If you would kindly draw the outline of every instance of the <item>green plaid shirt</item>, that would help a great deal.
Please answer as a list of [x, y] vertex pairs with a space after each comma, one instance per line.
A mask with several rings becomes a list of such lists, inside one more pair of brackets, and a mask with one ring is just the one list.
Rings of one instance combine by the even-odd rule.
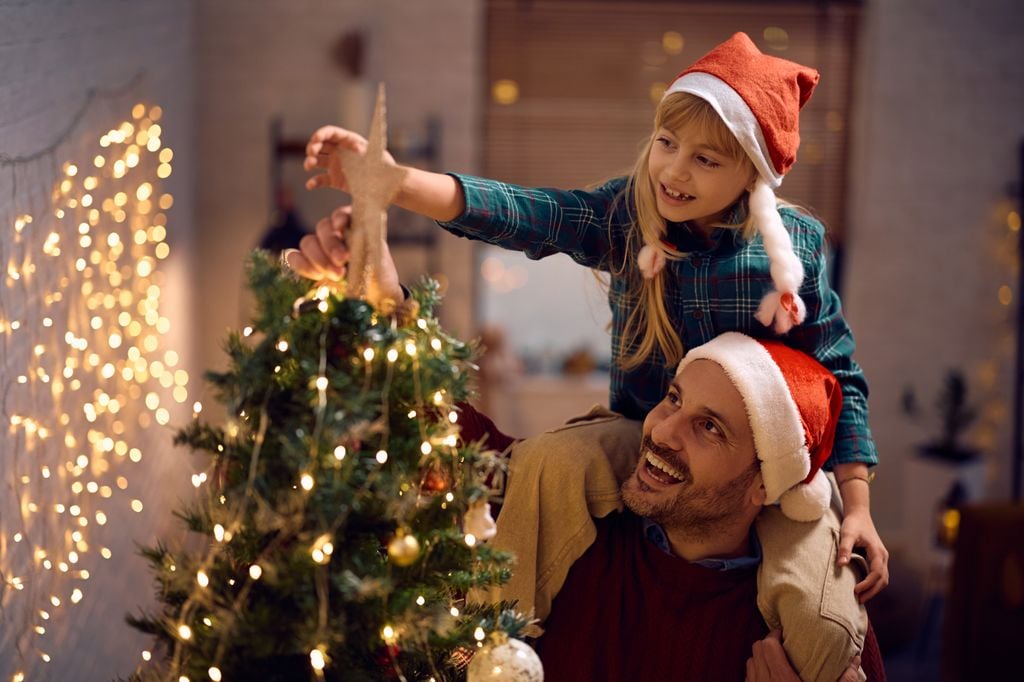
[[[562, 252], [584, 266], [610, 272], [609, 304], [612, 312], [612, 357], [618, 357], [630, 308], [627, 296], [630, 272], [636, 278], [635, 266], [620, 274], [630, 221], [627, 204], [621, 197], [626, 178], [615, 179], [592, 191], [525, 188], [486, 179], [452, 174], [463, 187], [467, 208], [462, 217], [439, 225], [453, 234], [525, 253], [531, 260]], [[666, 239], [687, 256], [666, 262], [665, 299], [667, 312], [686, 349], [698, 346], [727, 331], [738, 331], [758, 338], [776, 338], [775, 332], [757, 322], [754, 316], [763, 296], [773, 288], [767, 256], [759, 236], [747, 242], [735, 230], [717, 229], [709, 239], [691, 232], [685, 224], [669, 224]], [[823, 225], [806, 214], [787, 208], [780, 211], [806, 275], [799, 293], [807, 307], [806, 320], [780, 340], [813, 356], [840, 379], [844, 400], [833, 453], [825, 467], [851, 462], [877, 464], [877, 454], [868, 424], [867, 385], [861, 369], [853, 359], [854, 339], [842, 314], [840, 300], [829, 284], [826, 269], [826, 243]], [[674, 372], [658, 349], [642, 365], [627, 371], [611, 363], [610, 408], [626, 416], [640, 420], [663, 398]], [[726, 222], [738, 222], [746, 208], [740, 201]]]

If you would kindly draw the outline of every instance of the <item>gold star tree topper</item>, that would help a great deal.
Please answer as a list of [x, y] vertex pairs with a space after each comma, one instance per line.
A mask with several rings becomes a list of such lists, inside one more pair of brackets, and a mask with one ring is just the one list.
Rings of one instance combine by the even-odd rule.
[[368, 139], [368, 146], [364, 156], [345, 148], [341, 150], [342, 160], [346, 173], [353, 204], [352, 222], [347, 238], [350, 253], [346, 292], [348, 297], [361, 297], [379, 309], [383, 303], [379, 280], [382, 258], [382, 246], [386, 237], [386, 209], [397, 193], [406, 172], [386, 156], [386, 102], [384, 85], [380, 84]]

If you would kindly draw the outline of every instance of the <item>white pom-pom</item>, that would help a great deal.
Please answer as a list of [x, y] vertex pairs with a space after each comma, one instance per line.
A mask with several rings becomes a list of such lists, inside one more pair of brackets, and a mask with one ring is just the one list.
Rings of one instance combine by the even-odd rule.
[[802, 522], [813, 521], [821, 518], [830, 505], [832, 490], [823, 472], [819, 469], [809, 483], [798, 483], [781, 495], [779, 502], [783, 513], [789, 519]]
[[663, 252], [659, 249], [648, 244], [643, 246], [638, 254], [637, 261], [639, 267], [645, 279], [651, 279], [657, 275], [665, 266], [666, 258]]
[[782, 293], [777, 291], [771, 291], [763, 297], [755, 316], [756, 319], [764, 325], [772, 327], [777, 334], [786, 334], [792, 327], [802, 323], [806, 315], [806, 305], [798, 295]]

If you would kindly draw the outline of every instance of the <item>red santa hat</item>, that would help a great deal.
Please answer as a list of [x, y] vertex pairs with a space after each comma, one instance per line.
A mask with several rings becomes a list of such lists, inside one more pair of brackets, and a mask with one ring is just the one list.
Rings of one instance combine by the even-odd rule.
[[695, 360], [711, 360], [722, 368], [742, 397], [750, 422], [756, 451], [769, 504], [779, 503], [784, 514], [795, 521], [812, 521], [821, 517], [829, 507], [832, 489], [821, 468], [831, 453], [842, 402], [841, 388], [835, 376], [809, 355], [773, 340], [758, 340], [737, 332], [727, 332], [689, 351], [678, 367], [677, 373]]
[[[773, 190], [781, 185], [783, 178], [795, 161], [799, 142], [799, 112], [810, 96], [819, 79], [818, 71], [793, 62], [761, 53], [746, 33], [739, 32], [713, 49], [681, 73], [666, 90], [665, 96], [678, 92], [690, 93], [708, 102], [740, 143], [758, 171], [759, 177], [749, 197], [749, 209], [753, 223], [760, 233], [771, 264], [770, 268], [775, 290], [764, 297], [756, 317], [764, 324], [783, 334], [804, 319], [805, 307], [797, 292], [804, 276], [802, 264], [793, 251], [791, 240], [778, 212]], [[644, 247], [640, 255], [640, 266], [646, 277], [653, 277], [664, 263], [656, 249]]]

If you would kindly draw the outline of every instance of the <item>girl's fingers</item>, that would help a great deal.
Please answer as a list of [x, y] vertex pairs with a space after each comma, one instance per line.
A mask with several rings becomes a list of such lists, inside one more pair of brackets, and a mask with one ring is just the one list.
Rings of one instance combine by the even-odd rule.
[[305, 185], [307, 189], [312, 190], [317, 188], [330, 186], [330, 177], [326, 172], [313, 176], [307, 180]]
[[853, 533], [841, 531], [840, 542], [837, 554], [837, 565], [842, 566], [848, 564], [855, 544], [856, 538]]
[[306, 157], [315, 157], [323, 151], [323, 145], [327, 144], [344, 147], [360, 153], [365, 149], [367, 142], [363, 137], [351, 131], [335, 126], [325, 126], [314, 132], [307, 144]]
[[854, 592], [861, 604], [868, 599], [876, 593], [874, 590], [882, 576], [872, 570], [865, 579], [855, 585]]
[[883, 590], [886, 584], [879, 582], [872, 589], [865, 593], [861, 596], [862, 604], [868, 601], [874, 597]]

